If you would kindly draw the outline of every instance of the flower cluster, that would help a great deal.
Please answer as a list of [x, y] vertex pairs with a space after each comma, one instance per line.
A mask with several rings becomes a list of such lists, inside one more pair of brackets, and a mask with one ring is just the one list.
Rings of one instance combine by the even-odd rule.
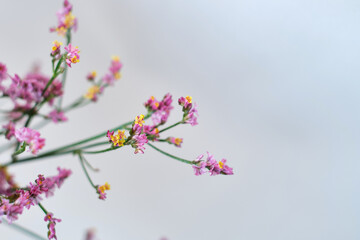
[[58, 42], [56, 39], [53, 43], [53, 45], [51, 49], [52, 50], [50, 55], [56, 59], [59, 59], [61, 54], [60, 54], [62, 42]]
[[41, 199], [41, 194], [45, 194], [46, 197], [53, 195], [53, 190], [54, 192], [56, 186], [59, 188], [67, 177], [71, 174], [71, 171], [69, 170], [58, 168], [59, 173], [55, 176], [46, 178], [42, 175], [39, 175], [35, 182], [30, 184], [27, 188], [14, 190], [10, 192], [8, 191], [0, 197], [1, 202], [0, 205], [0, 217], [6, 215], [9, 222], [11, 222], [17, 219], [19, 214], [22, 214], [24, 208], [28, 209], [32, 206], [39, 203]]
[[172, 97], [169, 93], [164, 96], [164, 97], [162, 101], [157, 101], [153, 96], [144, 104], [145, 106], [148, 110], [149, 111], [153, 112], [152, 117], [152, 119], [154, 126], [161, 125], [165, 124], [168, 118], [173, 107], [171, 106], [172, 102]]
[[78, 47], [75, 47], [70, 44], [72, 43], [70, 43], [64, 48], [67, 52], [66, 57], [66, 63], [70, 68], [72, 63], [73, 64], [80, 62], [80, 54], [79, 56], [80, 51], [79, 51]]
[[35, 154], [41, 149], [42, 149], [45, 144], [45, 139], [41, 138], [40, 137], [40, 133], [35, 130], [26, 127], [22, 127], [22, 128], [15, 130], [15, 137], [19, 143], [24, 142], [29, 146], [29, 151], [31, 151], [31, 153]]
[[63, 8], [60, 9], [57, 13], [58, 23], [57, 27], [50, 28], [51, 33], [56, 31], [59, 35], [64, 36], [69, 29], [73, 28], [75, 32], [77, 29], [77, 19], [72, 13], [72, 6], [69, 2], [68, 0], [65, 0]]
[[99, 195], [99, 199], [104, 200], [106, 199], [106, 192], [104, 191], [110, 190], [110, 184], [109, 184], [106, 182], [105, 184], [97, 187], [97, 192]]
[[106, 74], [102, 79], [103, 82], [108, 85], [113, 85], [114, 81], [120, 79], [121, 76], [120, 71], [122, 68], [122, 64], [118, 56], [113, 56], [112, 58], [111, 65], [109, 68], [109, 73]]
[[226, 159], [222, 159], [222, 160], [218, 162], [213, 156], [207, 152], [208, 156], [205, 162], [203, 159], [202, 161], [203, 155], [201, 155], [197, 158], [193, 167], [196, 176], [198, 176], [208, 172], [211, 176], [222, 174], [225, 175], [233, 175], [233, 169], [226, 165]]
[[56, 109], [54, 109], [54, 110], [50, 112], [47, 116], [49, 118], [55, 123], [62, 122], [64, 122], [68, 120], [66, 116], [65, 116], [63, 111], [60, 111]]
[[[9, 97], [13, 102], [18, 109], [20, 106], [25, 108], [29, 108], [31, 104], [40, 102], [44, 100], [48, 101], [51, 106], [55, 97], [60, 97], [63, 93], [62, 88], [62, 84], [59, 80], [55, 79], [49, 87], [45, 90], [50, 78], [43, 75], [37, 72], [33, 72], [28, 74], [23, 78], [16, 74], [12, 78], [10, 75], [11, 82], [5, 86], [0, 81], [0, 90], [5, 97]], [[6, 80], [5, 76], [2, 80]], [[25, 101], [25, 105], [21, 103]], [[14, 107], [14, 112], [16, 110]]]
[[177, 147], [181, 147], [181, 145], [183, 141], [183, 140], [182, 138], [168, 137], [166, 140], [167, 142], [176, 146]]
[[109, 140], [109, 142], [113, 143], [114, 148], [115, 147], [119, 147], [123, 146], [126, 139], [125, 131], [118, 130], [118, 132], [115, 136], [114, 133], [114, 131], [109, 131], [107, 132], [107, 136]]
[[187, 96], [187, 97], [184, 98], [184, 97], [179, 98], [178, 102], [183, 108], [183, 112], [184, 112], [183, 116], [183, 120], [186, 124], [187, 123], [191, 124], [191, 126], [194, 126], [198, 124], [197, 121], [198, 112], [197, 109], [197, 105], [192, 103], [192, 98], [191, 96]]
[[94, 82], [97, 75], [96, 71], [89, 72], [86, 78], [90, 81], [94, 83], [93, 84], [88, 90], [86, 94], [84, 94], [84, 98], [96, 102], [98, 98], [98, 95], [102, 93], [105, 87], [113, 85], [115, 81], [116, 80], [120, 79], [120, 71], [122, 68], [122, 64], [117, 56], [113, 56], [112, 59], [111, 64], [109, 68], [109, 72], [102, 77], [98, 82]]
[[95, 102], [96, 102], [98, 98], [98, 94], [100, 94], [103, 90], [103, 88], [96, 85], [94, 85], [90, 87], [87, 92], [84, 96], [84, 98], [91, 100]]
[[135, 149], [134, 153], [136, 154], [140, 152], [140, 153], [144, 153], [145, 148], [144, 145], [149, 142], [148, 141], [147, 137], [143, 130], [143, 124], [145, 123], [144, 119], [144, 115], [139, 115], [141, 116], [136, 116], [132, 126], [132, 129], [130, 130], [129, 143]]
[[55, 226], [57, 222], [61, 222], [61, 219], [58, 219], [53, 217], [53, 213], [47, 213], [45, 217], [44, 216], [44, 221], [46, 222], [48, 221], [48, 239], [57, 239], [56, 235]]

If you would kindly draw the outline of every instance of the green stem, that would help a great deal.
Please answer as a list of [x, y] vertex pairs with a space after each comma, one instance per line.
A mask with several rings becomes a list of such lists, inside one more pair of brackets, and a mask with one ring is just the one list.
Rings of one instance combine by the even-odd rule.
[[84, 157], [83, 157], [81, 152], [78, 153], [78, 154], [81, 165], [84, 172], [88, 180], [92, 186], [93, 188], [97, 189], [97, 188], [91, 179], [88, 173], [84, 164]]
[[120, 147], [115, 148], [111, 147], [103, 150], [95, 151], [82, 151], [82, 153], [87, 154], [95, 154], [102, 153], [118, 149]]
[[[41, 96], [44, 96], [45, 93], [49, 87], [59, 74], [60, 74], [59, 69], [64, 59], [65, 58], [61, 57], [58, 62], [56, 66], [55, 70], [52, 77], [50, 79], [45, 87], [42, 92]], [[45, 101], [45, 99], [41, 102], [37, 102], [34, 106], [29, 112], [29, 115], [27, 120], [24, 126], [27, 127], [28, 127], [32, 119], [32, 118], [36, 113], [36, 109], [39, 104], [42, 106], [42, 105]]]
[[[77, 142], [66, 145], [44, 153], [37, 156], [20, 159], [14, 162], [9, 162], [2, 165], [3, 166], [8, 166], [28, 161], [33, 161], [38, 160], [42, 158], [54, 155], [56, 155], [56, 153], [64, 151], [74, 147], [97, 139], [102, 137], [106, 137], [107, 131], [82, 140], [81, 140]], [[114, 128], [110, 129], [110, 131], [114, 131], [118, 129], [123, 129], [127, 126], [133, 123], [133, 121], [128, 121], [130, 122], [125, 123]], [[144, 118], [144, 120], [148, 119], [151, 115], [151, 113], [148, 113]], [[59, 154], [62, 154], [69, 153], [74, 151], [75, 150], [70, 150], [72, 151], [61, 153]]]
[[33, 238], [34, 239], [43, 240], [47, 240], [47, 239], [43, 237], [38, 234], [31, 231], [23, 227], [22, 226], [15, 223], [11, 223], [11, 224], [4, 218], [3, 217], [3, 221], [7, 223], [7, 227], [8, 226], [25, 234]]
[[20, 159], [19, 159], [15, 162], [9, 162], [5, 164], [0, 165], [4, 167], [9, 166], [19, 162], [17, 161], [24, 162], [36, 160], [40, 160], [44, 158], [50, 157], [57, 156], [74, 153], [76, 151], [85, 149], [90, 148], [101, 145], [109, 144], [109, 142], [98, 142], [100, 143], [96, 143], [84, 146], [76, 149], [72, 149], [67, 151], [49, 151], [47, 152], [34, 157], [28, 157]]
[[[66, 65], [65, 64], [64, 71], [62, 77], [62, 87], [64, 91], [65, 89], [66, 78], [67, 76], [68, 66]], [[66, 37], [67, 41], [66, 46], [68, 46], [71, 41], [71, 28], [69, 28], [66, 33]], [[63, 97], [63, 96], [64, 95], [60, 96], [58, 103], [58, 109], [61, 109]]]
[[166, 152], [160, 149], [149, 143], [147, 143], [149, 146], [163, 154], [176, 160], [189, 164], [192, 164], [190, 165], [194, 164], [194, 161], [187, 160], [179, 157], [177, 157]]
[[41, 203], [38, 203], [38, 205], [41, 209], [47, 216], [48, 212]]
[[183, 123], [183, 121], [180, 121], [170, 126], [159, 131], [159, 133], [163, 132], [172, 128], [178, 125]]

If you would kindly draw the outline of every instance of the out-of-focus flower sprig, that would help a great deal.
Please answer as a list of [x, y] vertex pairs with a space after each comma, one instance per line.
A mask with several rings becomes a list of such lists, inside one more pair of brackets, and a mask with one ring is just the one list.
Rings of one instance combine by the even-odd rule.
[[112, 59], [111, 64], [109, 68], [109, 72], [107, 73], [101, 78], [96, 83], [95, 79], [97, 75], [97, 71], [93, 71], [88, 74], [86, 78], [92, 83], [92, 85], [88, 90], [84, 96], [84, 98], [92, 101], [95, 102], [98, 100], [98, 96], [102, 93], [103, 93], [104, 89], [109, 86], [113, 86], [115, 80], [119, 80], [121, 76], [120, 71], [122, 68], [122, 64], [118, 56], [113, 56]]

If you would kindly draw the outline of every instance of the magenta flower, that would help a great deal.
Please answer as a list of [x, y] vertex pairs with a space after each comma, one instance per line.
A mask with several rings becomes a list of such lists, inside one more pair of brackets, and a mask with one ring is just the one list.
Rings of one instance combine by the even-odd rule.
[[30, 150], [33, 154], [37, 154], [37, 152], [41, 149], [42, 149], [45, 144], [45, 139], [41, 138], [40, 137], [40, 133], [35, 130], [26, 127], [22, 127], [22, 128], [15, 130], [15, 138], [20, 142], [24, 142], [30, 147], [29, 152]]
[[74, 29], [75, 32], [77, 29], [77, 19], [72, 13], [72, 5], [68, 2], [70, 1], [66, 0], [64, 2], [64, 7], [59, 10], [56, 14], [58, 19], [58, 23], [57, 27], [54, 27], [50, 28], [51, 33], [52, 32], [56, 31], [58, 34], [59, 35], [64, 36], [66, 33], [68, 29]]
[[215, 159], [208, 151], [207, 153], [207, 157], [206, 161], [202, 160], [203, 156], [204, 155], [200, 155], [194, 162], [196, 163], [192, 166], [193, 168], [196, 176], [198, 176], [208, 172], [211, 176], [222, 174], [225, 175], [233, 175], [233, 169], [226, 165], [226, 160], [224, 159], [218, 162]]
[[69, 67], [71, 67], [71, 64], [74, 63], [74, 64], [80, 61], [79, 51], [78, 47], [75, 47], [70, 44], [72, 43], [69, 43], [64, 49], [68, 52], [66, 56], [66, 62]]
[[180, 97], [178, 100], [179, 105], [183, 106], [183, 113], [184, 111], [183, 118], [183, 122], [191, 124], [193, 126], [197, 125], [197, 117], [198, 115], [197, 106], [194, 102], [194, 106], [192, 103], [192, 97], [188, 96], [186, 97]]
[[54, 111], [53, 109], [53, 111], [49, 113], [47, 117], [51, 119], [54, 123], [63, 122], [68, 120], [66, 116], [65, 117], [64, 112], [60, 111], [59, 111], [55, 109]]
[[186, 123], [188, 123], [192, 125], [190, 126], [194, 126], [198, 124], [197, 121], [198, 113], [197, 108], [197, 104], [196, 106], [195, 102], [193, 106], [185, 117], [184, 119]]
[[61, 222], [61, 219], [53, 218], [53, 214], [52, 213], [48, 213], [44, 218], [44, 219], [45, 222], [49, 221], [48, 228], [49, 229], [48, 234], [48, 238], [49, 240], [55, 238], [53, 239], [57, 239], [56, 235], [55, 226], [57, 222]]
[[181, 147], [181, 145], [183, 142], [183, 138], [168, 137], [166, 140], [168, 143], [173, 144], [177, 147]]
[[5, 125], [3, 125], [3, 127], [5, 130], [6, 131], [5, 134], [6, 139], [10, 140], [13, 135], [14, 137], [15, 133], [15, 126], [14, 122], [10, 121], [9, 122], [9, 123]]
[[8, 76], [7, 72], [7, 68], [6, 65], [0, 62], [0, 82], [1, 82], [7, 78]]
[[147, 140], [146, 134], [139, 134], [141, 135], [137, 135], [133, 136], [133, 139], [136, 141], [132, 144], [131, 144], [134, 149], [135, 147], [135, 152], [134, 152], [135, 154], [139, 153], [139, 152], [143, 154], [145, 149], [144, 144], [148, 143], [148, 138]]
[[33, 104], [33, 102], [39, 102], [43, 100], [43, 97], [47, 99], [50, 105], [52, 104], [54, 98], [63, 95], [62, 87], [62, 83], [56, 78], [46, 91], [42, 97], [42, 93], [46, 86], [50, 78], [38, 73], [29, 73], [22, 80], [16, 73], [14, 77], [11, 77], [12, 82], [9, 86], [4, 89], [4, 94], [8, 95], [14, 102], [14, 103], [18, 105], [17, 100], [22, 98], [28, 104]]

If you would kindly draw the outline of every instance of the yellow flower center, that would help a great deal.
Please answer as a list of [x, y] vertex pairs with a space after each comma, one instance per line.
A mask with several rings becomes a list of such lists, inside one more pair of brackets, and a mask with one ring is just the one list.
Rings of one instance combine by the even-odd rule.
[[143, 125], [144, 121], [143, 118], [144, 120], [144, 115], [140, 114], [142, 115], [136, 117], [135, 120], [135, 124], [137, 124], [141, 127]]
[[219, 163], [218, 163], [220, 168], [223, 169], [223, 167], [224, 163], [220, 161]]
[[71, 60], [72, 63], [76, 63], [79, 62], [79, 58], [78, 60], [77, 56], [74, 56]]
[[190, 96], [186, 96], [186, 100], [190, 103], [192, 103], [192, 97]]

